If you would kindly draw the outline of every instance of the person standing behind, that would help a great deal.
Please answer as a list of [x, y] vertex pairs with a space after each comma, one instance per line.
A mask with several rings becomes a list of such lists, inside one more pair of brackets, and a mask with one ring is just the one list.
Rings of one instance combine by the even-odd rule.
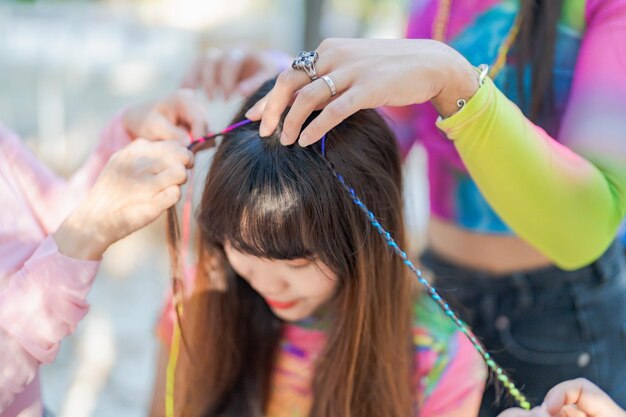
[[54, 361], [62, 339], [73, 331], [89, 309], [85, 299], [92, 284], [102, 255], [111, 244], [150, 223], [180, 198], [180, 187], [186, 180], [186, 168], [193, 166], [193, 155], [184, 146], [189, 140], [187, 129], [198, 135], [205, 134], [204, 114], [190, 91], [180, 90], [162, 101], [131, 107], [119, 114], [105, 130], [95, 150], [84, 165], [68, 181], [53, 174], [25, 148], [18, 137], [7, 129], [0, 128], [0, 417], [42, 417], [44, 413], [41, 401], [38, 373], [39, 365]]

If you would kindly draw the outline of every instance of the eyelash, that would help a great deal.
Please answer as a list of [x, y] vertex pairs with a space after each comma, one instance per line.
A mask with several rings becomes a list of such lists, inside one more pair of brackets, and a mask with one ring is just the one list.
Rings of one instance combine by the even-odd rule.
[[305, 263], [307, 264], [298, 265], [294, 265], [288, 264], [289, 267], [293, 269], [302, 269], [310, 265], [312, 263], [310, 262]]

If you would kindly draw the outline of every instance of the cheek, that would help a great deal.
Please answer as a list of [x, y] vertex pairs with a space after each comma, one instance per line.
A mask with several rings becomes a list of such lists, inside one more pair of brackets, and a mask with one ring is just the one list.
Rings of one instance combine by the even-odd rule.
[[334, 274], [321, 272], [318, 268], [313, 268], [307, 275], [295, 280], [291, 283], [292, 287], [303, 297], [318, 300], [324, 301], [328, 299], [333, 295], [338, 284], [338, 279]]

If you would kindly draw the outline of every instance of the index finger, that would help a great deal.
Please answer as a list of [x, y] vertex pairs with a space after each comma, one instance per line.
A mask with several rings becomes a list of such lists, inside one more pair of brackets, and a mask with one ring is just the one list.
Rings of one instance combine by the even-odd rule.
[[206, 110], [204, 106], [195, 94], [193, 90], [185, 89], [180, 89], [173, 96], [174, 106], [176, 110], [176, 122], [182, 122], [190, 128], [192, 134], [196, 137], [205, 135], [207, 132]]
[[254, 105], [246, 115], [255, 120], [261, 119], [259, 132], [262, 137], [268, 136], [275, 131], [280, 121], [281, 116], [291, 101], [295, 93], [304, 86], [312, 81], [305, 72], [290, 68], [280, 73], [274, 86], [266, 96]]

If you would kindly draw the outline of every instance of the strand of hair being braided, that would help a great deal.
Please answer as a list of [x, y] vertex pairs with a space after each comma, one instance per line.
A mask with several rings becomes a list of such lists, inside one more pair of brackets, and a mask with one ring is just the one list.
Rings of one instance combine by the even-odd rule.
[[355, 204], [364, 214], [368, 221], [383, 238], [388, 246], [392, 249], [394, 253], [400, 257], [405, 265], [415, 274], [419, 283], [424, 286], [428, 294], [469, 340], [482, 357], [490, 370], [500, 383], [504, 386], [511, 397], [524, 409], [530, 409], [531, 404], [515, 385], [511, 379], [506, 373], [491, 357], [484, 347], [471, 330], [459, 317], [452, 309], [448, 303], [443, 299], [435, 288], [423, 277], [422, 273], [413, 263], [408, 257], [405, 251], [400, 248], [391, 235], [383, 226], [373, 212], [371, 212], [358, 196], [355, 191], [337, 171], [326, 155], [326, 134], [321, 140], [321, 151], [322, 157], [327, 166], [342, 187], [349, 195], [351, 199]]

